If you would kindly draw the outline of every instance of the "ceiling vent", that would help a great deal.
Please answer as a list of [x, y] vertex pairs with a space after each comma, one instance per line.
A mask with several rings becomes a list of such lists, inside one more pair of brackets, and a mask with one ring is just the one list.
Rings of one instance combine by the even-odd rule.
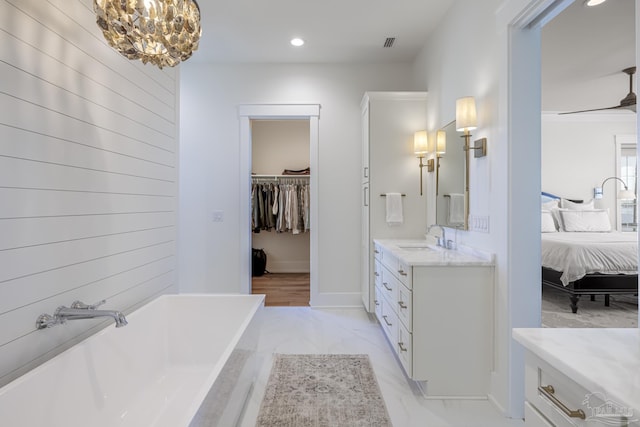
[[388, 48], [392, 47], [395, 41], [395, 37], [387, 37], [385, 41], [383, 46], [386, 48]]

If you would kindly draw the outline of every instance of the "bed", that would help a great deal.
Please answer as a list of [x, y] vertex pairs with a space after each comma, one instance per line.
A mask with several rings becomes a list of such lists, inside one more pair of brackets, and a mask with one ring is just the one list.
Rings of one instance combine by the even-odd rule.
[[605, 295], [605, 306], [609, 305], [610, 294], [626, 294], [637, 295], [638, 289], [637, 270], [638, 239], [636, 232], [624, 233], [611, 231], [607, 210], [593, 209], [593, 201], [583, 204], [578, 201], [566, 201], [560, 198], [545, 201], [543, 197], [542, 224], [542, 284], [564, 291], [569, 295], [571, 311], [577, 314], [579, 298], [583, 295], [590, 295], [593, 300], [596, 295]]

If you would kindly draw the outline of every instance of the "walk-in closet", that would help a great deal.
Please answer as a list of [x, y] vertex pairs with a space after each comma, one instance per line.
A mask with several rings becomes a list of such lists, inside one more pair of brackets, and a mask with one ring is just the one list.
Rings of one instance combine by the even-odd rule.
[[252, 169], [251, 173], [252, 289], [252, 294], [266, 294], [265, 306], [308, 306], [310, 297], [310, 230], [312, 226], [310, 219], [310, 165], [309, 120], [251, 120]]

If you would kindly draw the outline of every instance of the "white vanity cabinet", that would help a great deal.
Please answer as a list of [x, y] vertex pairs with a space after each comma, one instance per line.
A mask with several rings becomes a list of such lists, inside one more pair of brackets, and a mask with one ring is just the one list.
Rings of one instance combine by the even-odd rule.
[[640, 364], [638, 349], [640, 344], [640, 333], [636, 330], [539, 329], [514, 329], [514, 338], [525, 346], [525, 427], [594, 427], [617, 426], [640, 427], [640, 379], [637, 375]]
[[441, 249], [424, 249], [424, 258], [420, 258], [420, 248], [413, 251], [405, 258], [395, 245], [376, 240], [374, 248], [375, 312], [384, 332], [407, 376], [413, 380], [420, 382], [427, 395], [435, 397], [485, 397], [488, 393], [493, 351], [493, 267], [490, 261], [458, 255], [454, 252]]

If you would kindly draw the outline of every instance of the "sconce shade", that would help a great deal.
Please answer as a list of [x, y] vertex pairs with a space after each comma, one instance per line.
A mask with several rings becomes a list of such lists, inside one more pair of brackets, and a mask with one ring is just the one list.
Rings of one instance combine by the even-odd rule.
[[93, 4], [96, 15], [96, 21], [109, 45], [125, 57], [131, 60], [139, 59], [144, 63], [150, 62], [162, 69], [165, 66], [173, 67], [188, 59], [198, 47], [201, 34], [199, 3], [193, 0], [94, 0]]
[[423, 131], [419, 131], [414, 133], [414, 153], [419, 157], [424, 157], [428, 152], [428, 142], [427, 133], [424, 129]]
[[477, 125], [477, 118], [475, 100], [472, 96], [457, 99], [456, 104], [456, 131], [467, 131], [476, 129]]
[[623, 189], [618, 192], [617, 197], [618, 199], [623, 200], [635, 200], [636, 198], [635, 194], [631, 191], [627, 189]]
[[436, 136], [436, 154], [441, 155], [445, 154], [446, 152], [446, 132], [443, 130], [438, 130]]
[[594, 187], [594, 199], [602, 199], [603, 195], [603, 191], [604, 185], [607, 181], [611, 180], [615, 180], [619, 181], [622, 185], [623, 189], [619, 190], [617, 194], [617, 199], [622, 200], [635, 200], [636, 196], [634, 192], [628, 189], [627, 185], [622, 179], [618, 177], [613, 176], [605, 179], [602, 183], [600, 187]]

